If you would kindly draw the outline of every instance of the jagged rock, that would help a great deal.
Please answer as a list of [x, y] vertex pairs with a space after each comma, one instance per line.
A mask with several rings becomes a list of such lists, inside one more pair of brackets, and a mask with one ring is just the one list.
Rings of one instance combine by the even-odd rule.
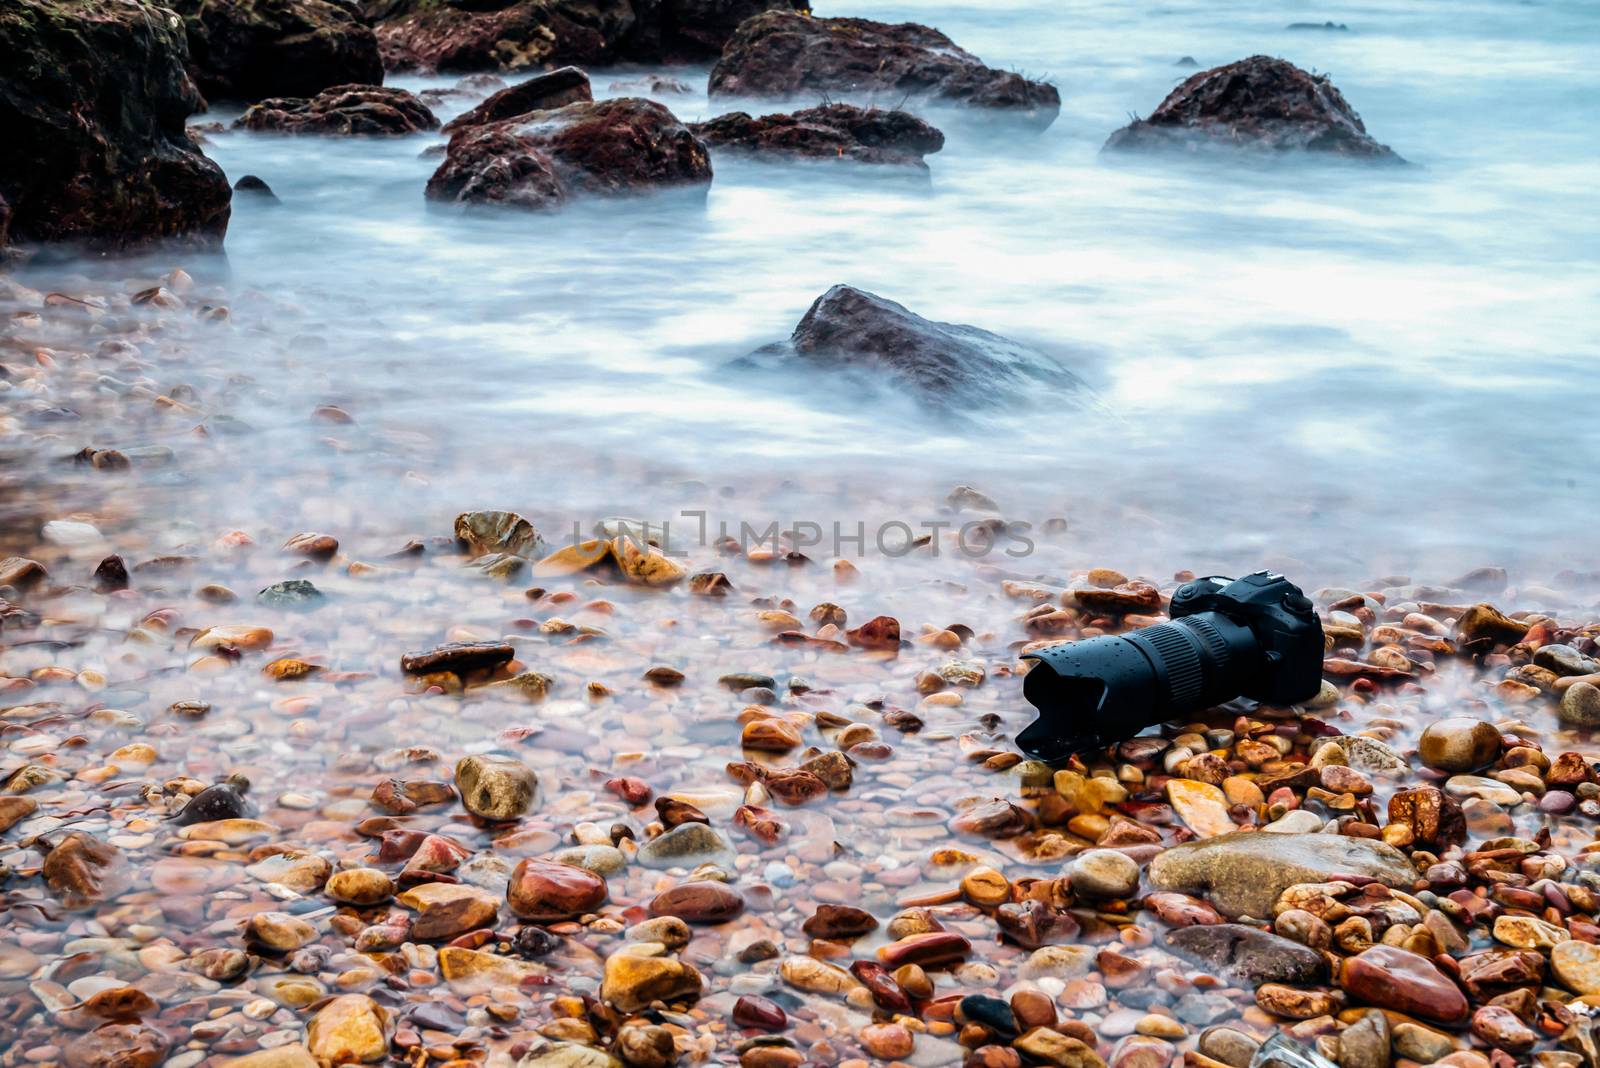
[[577, 196], [617, 196], [677, 188], [705, 188], [713, 174], [705, 146], [662, 105], [638, 98], [620, 98], [606, 101], [575, 103], [528, 118], [466, 128], [452, 136], [443, 162], [426, 185], [430, 199], [464, 203], [495, 203], [541, 210], [554, 208]]
[[442, 128], [447, 133], [470, 127], [515, 118], [535, 111], [554, 110], [572, 103], [593, 101], [589, 77], [577, 67], [566, 66], [537, 76], [494, 93], [481, 103], [453, 119]]
[[298, 97], [269, 98], [251, 106], [235, 123], [235, 127], [290, 134], [401, 135], [436, 129], [440, 123], [430, 109], [411, 93], [403, 89], [351, 84], [327, 89], [310, 98]]
[[1306, 151], [1403, 163], [1398, 155], [1369, 136], [1360, 118], [1326, 77], [1309, 73], [1284, 60], [1260, 55], [1197, 73], [1173, 90], [1147, 119], [1139, 119], [1113, 134], [1104, 147], [1108, 150], [1187, 149], [1249, 149], [1271, 151]]
[[755, 118], [744, 112], [735, 112], [689, 126], [696, 136], [715, 149], [744, 152], [757, 158], [802, 159], [852, 162], [907, 167], [926, 172], [924, 156], [941, 150], [945, 136], [931, 125], [905, 111], [867, 108], [842, 103], [825, 105], [788, 114], [773, 114]]
[[712, 97], [791, 97], [824, 94], [899, 102], [908, 96], [979, 108], [1005, 110], [1040, 130], [1050, 125], [1060, 110], [1060, 95], [1053, 85], [1028, 80], [1018, 74], [989, 68], [937, 30], [914, 23], [889, 24], [856, 18], [823, 18], [773, 11], [742, 22], [710, 74], [709, 91]]
[[734, 363], [742, 369], [774, 371], [803, 366], [832, 371], [861, 372], [889, 379], [934, 406], [976, 406], [1014, 400], [1027, 391], [1045, 387], [1053, 392], [1084, 386], [1082, 381], [1048, 356], [977, 327], [930, 321], [887, 299], [843, 284], [832, 288], [812, 305], [787, 341], [767, 346]]
[[203, 104], [185, 68], [188, 52], [182, 26], [170, 12], [144, 0], [9, 0], [0, 10], [0, 56], [5, 56], [6, 71], [0, 94], [0, 200], [9, 205], [9, 237], [15, 242], [82, 241], [98, 249], [130, 249], [168, 238], [208, 247], [220, 244], [228, 222], [231, 194], [226, 177], [190, 140], [183, 120]]
[[210, 99], [260, 100], [271, 97], [311, 97], [330, 87], [352, 84], [380, 85], [384, 77], [374, 31], [348, 6], [335, 0], [172, 0], [168, 5], [183, 16], [190, 51], [190, 70], [201, 91]]

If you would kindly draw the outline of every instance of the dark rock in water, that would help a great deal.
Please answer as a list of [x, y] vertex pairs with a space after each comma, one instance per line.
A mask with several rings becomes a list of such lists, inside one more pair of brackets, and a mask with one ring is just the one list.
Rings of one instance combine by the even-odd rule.
[[582, 3], [520, 0], [364, 0], [365, 15], [375, 23], [385, 65], [390, 69], [467, 70], [490, 68], [507, 71], [532, 70], [565, 64], [592, 66], [620, 62], [702, 62], [714, 59], [743, 20], [768, 10], [793, 8], [796, 0], [586, 0]]
[[500, 642], [452, 642], [426, 651], [407, 654], [402, 657], [401, 666], [403, 671], [414, 674], [424, 674], [441, 671], [465, 671], [497, 666], [512, 659], [516, 652], [511, 645]]
[[138, 0], [7, 0], [0, 8], [0, 51], [5, 69], [0, 95], [0, 197], [9, 207], [4, 226], [13, 242], [82, 241], [100, 250], [129, 249], [172, 238], [207, 247], [219, 245], [228, 224], [231, 195], [224, 172], [193, 145], [183, 121], [203, 104], [186, 70], [187, 47], [181, 27], [161, 7]]
[[310, 98], [270, 98], [252, 106], [233, 124], [237, 128], [292, 134], [402, 135], [439, 128], [439, 121], [423, 102], [407, 90], [365, 85], [342, 85], [324, 91]]
[[971, 994], [962, 998], [959, 1004], [960, 1014], [966, 1021], [980, 1024], [996, 1033], [1002, 1040], [1010, 1041], [1017, 1036], [1017, 1023], [1010, 1004], [1006, 999], [980, 994]]
[[514, 118], [535, 111], [556, 109], [572, 103], [593, 101], [589, 77], [577, 67], [566, 66], [494, 93], [480, 104], [452, 120], [443, 127], [444, 132], [451, 132], [468, 127]]
[[912, 23], [890, 24], [855, 18], [815, 18], [791, 13], [771, 12], [743, 22], [709, 75], [710, 96], [789, 97], [826, 93], [858, 98], [890, 98], [896, 104], [909, 97], [1011, 112], [1041, 130], [1052, 123], [1060, 110], [1060, 95], [1053, 85], [1026, 79], [1019, 74], [990, 68], [935, 29]]
[[1198, 67], [1198, 63], [1192, 56], [1186, 55], [1176, 61], [1174, 66], [1185, 68], [1191, 68]]
[[256, 598], [261, 602], [274, 607], [291, 608], [309, 607], [323, 601], [324, 595], [311, 581], [298, 579], [280, 582], [269, 586], [259, 591]]
[[1172, 92], [1147, 119], [1137, 120], [1113, 134], [1104, 147], [1108, 150], [1189, 149], [1250, 149], [1270, 151], [1306, 151], [1403, 163], [1397, 154], [1368, 135], [1361, 120], [1327, 78], [1308, 73], [1282, 59], [1258, 56], [1194, 74]]
[[223, 782], [207, 787], [194, 795], [172, 820], [176, 825], [188, 825], [225, 819], [252, 818], [258, 814], [257, 806], [245, 797], [249, 782], [241, 776], [235, 776]]
[[938, 129], [905, 111], [864, 108], [849, 104], [832, 104], [786, 114], [765, 115], [758, 119], [739, 111], [689, 126], [695, 135], [714, 148], [742, 151], [761, 158], [795, 158], [901, 166], [927, 171], [923, 156], [941, 150], [945, 138]]
[[1327, 975], [1327, 962], [1321, 953], [1297, 942], [1250, 926], [1226, 923], [1185, 927], [1167, 933], [1166, 940], [1170, 948], [1238, 982], [1255, 986], [1265, 983], [1311, 984], [1323, 981]]
[[702, 188], [711, 182], [712, 170], [706, 147], [665, 106], [637, 97], [576, 103], [551, 111], [541, 111], [524, 122], [513, 120], [458, 131], [451, 140], [444, 161], [426, 185], [430, 199], [467, 203], [497, 203], [537, 209], [554, 208], [572, 197], [629, 195], [673, 188]]
[[734, 363], [736, 367], [777, 370], [796, 363], [827, 370], [862, 371], [884, 375], [936, 405], [959, 403], [964, 407], [1017, 399], [1022, 391], [1043, 387], [1054, 393], [1083, 386], [1082, 381], [1048, 356], [974, 326], [936, 322], [920, 317], [895, 302], [840, 284], [830, 289], [813, 304], [787, 341], [765, 347]]
[[1347, 24], [1333, 22], [1329, 20], [1322, 23], [1308, 22], [1298, 22], [1289, 24], [1286, 29], [1293, 31], [1325, 31], [1348, 32], [1349, 28]]
[[191, 73], [207, 98], [254, 101], [272, 97], [311, 97], [331, 87], [353, 84], [380, 85], [384, 78], [374, 31], [346, 4], [332, 0], [171, 0], [167, 5], [183, 16], [189, 44]]
[[117, 555], [111, 555], [102, 560], [94, 572], [94, 587], [101, 592], [113, 592], [127, 589], [129, 585], [129, 575], [124, 559]]
[[565, 203], [566, 191], [554, 172], [552, 161], [528, 142], [505, 129], [496, 126], [472, 129], [456, 134], [445, 151], [446, 158], [426, 185], [426, 196], [431, 199], [461, 203], [492, 204], [535, 210], [553, 210]]
[[267, 183], [256, 175], [243, 175], [233, 186], [235, 193], [247, 194], [264, 202], [275, 204], [282, 203]]

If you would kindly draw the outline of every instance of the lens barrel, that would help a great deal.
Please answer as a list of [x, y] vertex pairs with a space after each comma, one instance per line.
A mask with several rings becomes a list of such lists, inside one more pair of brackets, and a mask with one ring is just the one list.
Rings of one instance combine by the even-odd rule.
[[1039, 718], [1016, 738], [1020, 748], [1039, 759], [1053, 761], [1133, 736], [1146, 727], [1225, 702], [1239, 695], [1262, 663], [1262, 650], [1253, 631], [1218, 612], [1206, 611], [1117, 636], [1104, 636], [1055, 646], [1026, 655], [1037, 661], [1024, 678], [1024, 697], [1041, 711]]

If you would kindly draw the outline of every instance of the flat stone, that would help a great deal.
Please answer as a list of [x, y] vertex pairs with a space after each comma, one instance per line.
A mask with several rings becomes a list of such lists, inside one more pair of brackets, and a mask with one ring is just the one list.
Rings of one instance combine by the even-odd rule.
[[1269, 917], [1281, 891], [1295, 884], [1333, 881], [1342, 875], [1358, 876], [1408, 891], [1418, 879], [1415, 870], [1401, 852], [1382, 843], [1340, 835], [1316, 833], [1263, 835], [1257, 832], [1240, 832], [1172, 847], [1155, 857], [1146, 873], [1156, 889], [1205, 894], [1220, 911], [1229, 916]]
[[320, 1068], [305, 1045], [293, 1043], [231, 1059], [224, 1062], [222, 1068]]
[[1581, 995], [1600, 994], [1600, 945], [1568, 939], [1552, 947], [1549, 959], [1550, 967], [1555, 979], [1564, 987]]
[[451, 642], [428, 650], [406, 654], [401, 658], [401, 669], [407, 673], [422, 675], [438, 672], [464, 672], [495, 667], [513, 659], [516, 650], [509, 644], [502, 642]]
[[1218, 786], [1187, 779], [1169, 779], [1166, 785], [1166, 792], [1169, 802], [1185, 825], [1204, 839], [1230, 834], [1238, 829], [1228, 814], [1228, 804], [1225, 794]]
[[1254, 985], [1267, 983], [1306, 984], [1322, 982], [1327, 977], [1327, 963], [1322, 954], [1304, 945], [1254, 927], [1226, 923], [1208, 926], [1192, 926], [1169, 932], [1165, 939], [1169, 948], [1204, 965], [1232, 982]]
[[493, 925], [498, 916], [499, 898], [479, 888], [464, 884], [430, 882], [417, 885], [397, 898], [398, 903], [419, 913], [412, 922], [410, 931], [413, 941], [429, 941], [453, 938], [479, 928]]

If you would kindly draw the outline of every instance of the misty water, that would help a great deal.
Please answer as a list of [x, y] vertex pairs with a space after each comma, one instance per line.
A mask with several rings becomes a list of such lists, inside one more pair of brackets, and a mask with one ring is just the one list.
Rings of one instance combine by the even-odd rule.
[[[236, 198], [224, 270], [236, 328], [198, 343], [176, 377], [228, 387], [248, 434], [211, 468], [153, 480], [146, 490], [190, 530], [274, 518], [293, 530], [297, 488], [311, 484], [341, 502], [345, 522], [374, 531], [437, 529], [460, 507], [516, 507], [553, 525], [618, 512], [655, 518], [711, 499], [736, 521], [872, 521], [930, 515], [951, 485], [970, 482], [1025, 520], [1068, 519], [1068, 560], [1154, 571], [1271, 561], [1328, 581], [1407, 573], [1440, 581], [1475, 563], [1509, 564], [1528, 582], [1587, 565], [1600, 506], [1584, 470], [1600, 444], [1586, 373], [1600, 355], [1595, 130], [1600, 77], [1592, 60], [1600, 14], [1590, 3], [1338, 4], [862, 3], [840, 13], [931, 23], [989, 63], [1055, 82], [1063, 114], [1040, 136], [982, 117], [929, 113], [949, 136], [925, 183], [720, 158], [704, 207], [674, 199], [582, 206], [559, 215], [440, 210], [422, 199], [439, 135], [379, 139], [212, 133], [204, 148], [229, 174], [265, 178], [282, 205]], [[815, 297], [840, 282], [871, 290], [932, 319], [973, 324], [1046, 349], [1092, 385], [1098, 407], [1044, 394], [1030, 410], [976, 409], [959, 421], [828, 384], [747, 379], [724, 368], [728, 360], [787, 335]], [[1209, 67], [1256, 53], [1279, 55], [1331, 77], [1374, 135], [1410, 161], [1399, 169], [1326, 162], [1102, 157], [1099, 146], [1132, 114], [1147, 114], [1185, 74], [1180, 56]], [[367, 436], [357, 446], [328, 450], [305, 427], [306, 411], [320, 402], [345, 406]], [[702, 68], [667, 70], [695, 92], [659, 98], [685, 121], [713, 116]], [[597, 95], [643, 72], [592, 71]], [[448, 87], [454, 78], [398, 77], [405, 88]], [[1349, 30], [1290, 30], [1289, 23], [1327, 20]], [[473, 101], [441, 105], [444, 119]]]

